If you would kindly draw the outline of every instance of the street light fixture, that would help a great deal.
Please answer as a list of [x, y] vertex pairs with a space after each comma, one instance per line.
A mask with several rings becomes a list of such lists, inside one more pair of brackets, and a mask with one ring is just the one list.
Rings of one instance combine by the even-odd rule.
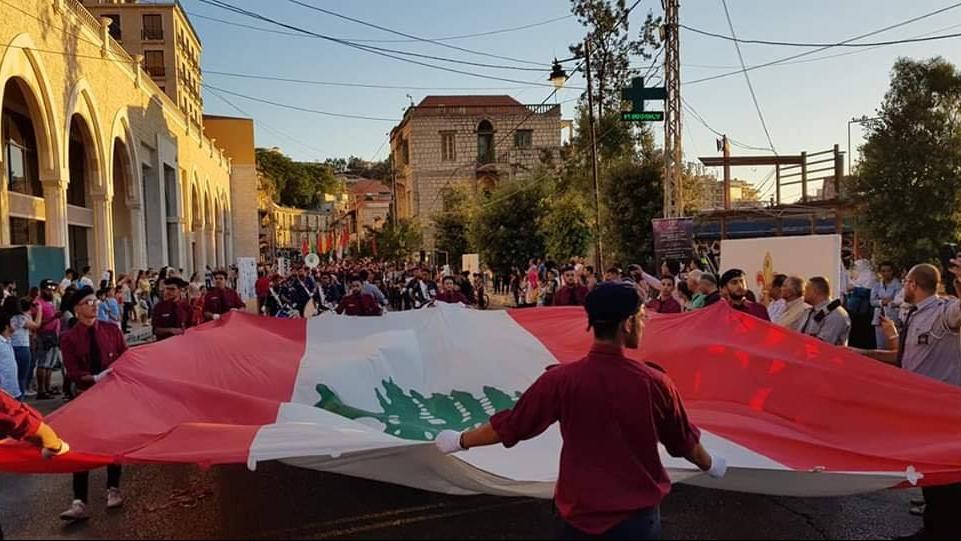
[[549, 79], [550, 81], [556, 89], [561, 89], [565, 84], [568, 78], [569, 77], [559, 61], [555, 57], [554, 61]]

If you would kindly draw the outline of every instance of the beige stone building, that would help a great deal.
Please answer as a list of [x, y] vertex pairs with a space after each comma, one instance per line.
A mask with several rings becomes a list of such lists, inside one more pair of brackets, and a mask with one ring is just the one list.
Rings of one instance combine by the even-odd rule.
[[[760, 207], [762, 203], [760, 199], [760, 194], [757, 188], [752, 184], [746, 181], [739, 179], [732, 179], [730, 183], [730, 199], [732, 208], [747, 208]], [[711, 209], [724, 209], [724, 188], [722, 180], [714, 180], [713, 182], [709, 181], [708, 186], [710, 190]]]
[[[234, 260], [231, 160], [201, 131], [201, 118], [182, 108], [178, 79], [155, 81], [145, 70], [142, 60], [124, 49], [149, 46], [139, 25], [126, 26], [121, 13], [122, 44], [110, 36], [112, 20], [94, 17], [78, 0], [20, 0], [3, 8], [0, 23], [0, 122], [2, 126], [0, 171], [0, 246], [30, 244], [64, 247], [70, 266], [91, 265], [97, 274], [108, 268], [120, 273], [136, 269], [166, 265], [192, 270], [225, 265]], [[184, 15], [179, 7], [150, 4], [168, 14], [160, 19], [164, 40], [173, 40], [190, 26], [176, 20]], [[190, 40], [199, 56], [199, 41], [190, 30]], [[255, 199], [250, 206], [256, 217]]]
[[365, 241], [370, 231], [380, 230], [385, 225], [389, 215], [392, 200], [390, 188], [378, 180], [362, 178], [347, 180], [348, 204], [347, 210], [350, 227], [350, 241], [355, 246]]
[[256, 195], [259, 208], [259, 216], [260, 260], [271, 265], [277, 256], [292, 256], [298, 258], [305, 241], [311, 251], [316, 251], [319, 241], [318, 235], [325, 235], [329, 230], [347, 226], [348, 194], [325, 194], [325, 200], [320, 209], [303, 209], [283, 206], [274, 202], [268, 190], [260, 189]]
[[433, 249], [432, 215], [443, 209], [441, 192], [443, 187], [459, 183], [469, 183], [477, 189], [491, 189], [499, 183], [529, 176], [540, 161], [542, 154], [549, 152], [556, 156], [561, 146], [562, 123], [560, 105], [525, 105], [509, 96], [428, 96], [415, 106], [409, 107], [399, 125], [392, 130], [390, 137], [395, 174], [395, 199], [399, 218], [416, 218], [424, 228], [425, 248]]
[[195, 126], [201, 126], [203, 103], [201, 92], [201, 75], [200, 60], [202, 47], [198, 36], [179, 2], [124, 0], [80, 0], [94, 17], [109, 19], [108, 33], [133, 57], [142, 56], [144, 69], [154, 82], [180, 107]]

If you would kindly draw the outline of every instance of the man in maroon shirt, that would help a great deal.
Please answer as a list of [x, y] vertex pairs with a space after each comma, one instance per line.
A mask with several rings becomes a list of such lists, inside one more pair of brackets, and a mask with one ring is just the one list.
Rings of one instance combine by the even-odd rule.
[[227, 287], [227, 272], [223, 270], [218, 270], [213, 273], [214, 282], [213, 286], [207, 294], [204, 299], [203, 309], [205, 321], [217, 319], [222, 315], [233, 309], [245, 309], [246, 305], [235, 290]]
[[359, 277], [351, 277], [349, 294], [342, 298], [336, 309], [336, 314], [345, 314], [349, 316], [377, 316], [381, 315], [381, 307], [376, 301], [373, 296], [362, 293], [362, 283]]
[[728, 303], [735, 310], [747, 313], [763, 320], [770, 321], [767, 309], [762, 305], [752, 301], [747, 298], [747, 288], [745, 274], [741, 269], [730, 269], [722, 275], [719, 285], [721, 289], [722, 296], [726, 297]]
[[589, 291], [587, 287], [579, 283], [576, 272], [573, 267], [568, 266], [562, 269], [562, 274], [564, 285], [555, 293], [553, 301], [553, 306], [583, 306]]
[[180, 278], [175, 277], [165, 279], [163, 286], [163, 300], [153, 307], [152, 324], [152, 330], [158, 341], [174, 336], [182, 335], [186, 328], [193, 326], [193, 312], [191, 307], [187, 302], [182, 300], [182, 294], [188, 284]]
[[682, 312], [682, 308], [679, 302], [673, 296], [675, 285], [673, 277], [669, 276], [661, 277], [661, 284], [660, 295], [656, 298], [648, 302], [646, 306], [653, 311], [659, 313], [678, 313]]
[[672, 381], [662, 372], [624, 356], [623, 348], [637, 348], [643, 329], [644, 312], [639, 294], [633, 284], [610, 282], [599, 284], [587, 297], [585, 308], [596, 340], [589, 354], [579, 361], [547, 370], [524, 394], [512, 410], [499, 412], [485, 425], [463, 433], [441, 431], [435, 442], [441, 452], [452, 453], [475, 447], [502, 443], [508, 448], [542, 433], [555, 422], [560, 422], [563, 441], [558, 479], [555, 490], [555, 503], [565, 526], [564, 538], [649, 539], [660, 536], [659, 504], [670, 490], [671, 482], [660, 460], [657, 442], [662, 442], [671, 456], [684, 457], [714, 477], [724, 476], [726, 460], [712, 457], [699, 442], [700, 432], [689, 420], [680, 397]]
[[461, 303], [465, 305], [469, 305], [467, 298], [459, 291], [455, 289], [455, 281], [453, 276], [447, 276], [443, 278], [442, 285], [442, 290], [435, 298], [436, 301], [448, 303]]
[[[76, 290], [74, 310], [78, 323], [61, 335], [61, 349], [67, 376], [76, 386], [79, 393], [88, 390], [112, 373], [112, 366], [128, 348], [119, 326], [96, 320], [99, 302], [92, 288], [84, 287]], [[70, 521], [85, 520], [89, 518], [87, 507], [89, 472], [80, 472], [73, 475], [74, 499], [69, 509], [60, 515], [63, 520]], [[121, 470], [120, 465], [109, 465], [107, 469], [107, 508], [118, 508], [124, 503], [119, 489]], [[109, 422], [109, 412], [103, 412], [102, 422]]]

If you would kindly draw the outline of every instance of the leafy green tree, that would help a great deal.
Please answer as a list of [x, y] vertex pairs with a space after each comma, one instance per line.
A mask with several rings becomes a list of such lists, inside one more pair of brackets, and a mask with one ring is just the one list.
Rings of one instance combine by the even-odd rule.
[[903, 266], [935, 258], [941, 242], [956, 241], [961, 227], [961, 72], [951, 63], [940, 57], [921, 61], [900, 58], [893, 67], [890, 87], [878, 111], [878, 119], [869, 125], [865, 144], [861, 148], [862, 160], [852, 181], [855, 199], [863, 203], [858, 216], [858, 227], [875, 245], [875, 255]]
[[541, 222], [540, 227], [545, 238], [547, 256], [557, 262], [562, 263], [569, 260], [573, 256], [582, 256], [587, 253], [592, 237], [592, 220], [584, 200], [576, 191], [559, 192], [548, 199], [546, 212]]
[[423, 237], [421, 229], [417, 223], [408, 219], [400, 219], [395, 227], [390, 216], [388, 216], [385, 225], [379, 230], [371, 232], [376, 243], [378, 256], [387, 260], [401, 260], [410, 256], [419, 249], [423, 241]]
[[461, 256], [465, 253], [469, 253], [472, 247], [469, 237], [469, 230], [472, 218], [471, 214], [473, 202], [473, 196], [470, 186], [466, 185], [447, 186], [440, 191], [443, 203], [443, 210], [435, 214], [432, 218], [435, 229], [435, 243], [437, 248], [448, 253], [449, 260], [457, 264], [461, 261]]
[[623, 161], [611, 164], [602, 194], [606, 211], [605, 237], [606, 245], [606, 261], [619, 262], [623, 264], [642, 263], [651, 259], [653, 255], [653, 234], [651, 220], [661, 217], [663, 204], [662, 169], [661, 160], [648, 159], [641, 162]]
[[482, 260], [493, 270], [498, 273], [509, 273], [514, 267], [525, 268], [530, 258], [543, 256], [545, 248], [544, 236], [539, 226], [545, 213], [544, 194], [544, 185], [535, 178], [503, 183], [496, 187], [487, 199], [483, 199], [479, 202], [477, 212], [473, 221], [470, 236], [478, 250]]

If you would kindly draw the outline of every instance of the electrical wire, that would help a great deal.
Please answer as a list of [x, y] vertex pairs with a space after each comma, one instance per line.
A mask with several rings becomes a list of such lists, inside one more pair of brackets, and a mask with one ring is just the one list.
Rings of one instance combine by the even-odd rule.
[[[760, 106], [743, 58], [739, 43], [736, 41], [734, 43], [742, 70], [753, 102], [764, 132], [772, 151], [777, 155], [777, 152], [764, 117]], [[726, 0], [721, 1], [732, 37], [736, 40], [736, 35], [731, 16], [730, 15]]]
[[[519, 26], [489, 31], [468, 34], [431, 38], [434, 41], [451, 41], [514, 32], [541, 26], [568, 19], [574, 16], [569, 14], [542, 21]], [[190, 11], [187, 11], [188, 15], [228, 25], [270, 33], [300, 37], [310, 37], [298, 32], [290, 32], [245, 24], [218, 18]], [[411, 43], [419, 40], [409, 39], [374, 39], [340, 38], [345, 40], [360, 43]]]
[[361, 115], [331, 112], [287, 104], [283, 103], [247, 95], [216, 87], [204, 82], [200, 86], [219, 92], [257, 102], [271, 105], [282, 108], [334, 117], [376, 121], [393, 122], [398, 122], [400, 119], [392, 118], [376, 117]]
[[910, 24], [956, 8], [961, 7], [961, 2], [923, 14], [880, 29], [869, 32], [852, 37], [832, 45], [821, 47], [760, 64], [748, 67], [743, 70], [737, 70], [720, 74], [682, 82], [682, 85], [692, 85], [737, 75], [745, 71], [751, 71], [783, 63], [823, 51], [839, 45], [852, 42]]
[[684, 25], [678, 25], [688, 30], [703, 35], [722, 39], [742, 44], [758, 44], [778, 46], [803, 47], [845, 47], [849, 48], [874, 47], [880, 47], [893, 45], [913, 43], [933, 41], [961, 37], [961, 33], [955, 33], [940, 35], [873, 42], [855, 43], [819, 43], [785, 42], [762, 40], [746, 40], [723, 35], [698, 29]]
[[[691, 114], [706, 128], [717, 136], [720, 137], [724, 137], [727, 135], [712, 127], [689, 103], [682, 95], [682, 107]], [[745, 144], [729, 136], [727, 136], [728, 141], [733, 145], [746, 150], [751, 150], [767, 152], [773, 152], [772, 149], [763, 147], [754, 146]]]
[[324, 8], [310, 4], [301, 0], [287, 0], [291, 3], [309, 9], [358, 24], [414, 40], [418, 42], [428, 43], [470, 54], [509, 61], [524, 64], [543, 66], [543, 62], [537, 62], [483, 52], [458, 46], [448, 44], [434, 39], [426, 38], [403, 32], [356, 18], [352, 17]]
[[[412, 90], [454, 90], [467, 91], [516, 90], [533, 88], [528, 86], [492, 87], [430, 87], [360, 83], [312, 80], [277, 76], [250, 74], [212, 70], [204, 70], [204, 75], [218, 75], [226, 77], [284, 82], [310, 85], [360, 88], [383, 89]], [[571, 88], [582, 89], [581, 87], [567, 87]]]

